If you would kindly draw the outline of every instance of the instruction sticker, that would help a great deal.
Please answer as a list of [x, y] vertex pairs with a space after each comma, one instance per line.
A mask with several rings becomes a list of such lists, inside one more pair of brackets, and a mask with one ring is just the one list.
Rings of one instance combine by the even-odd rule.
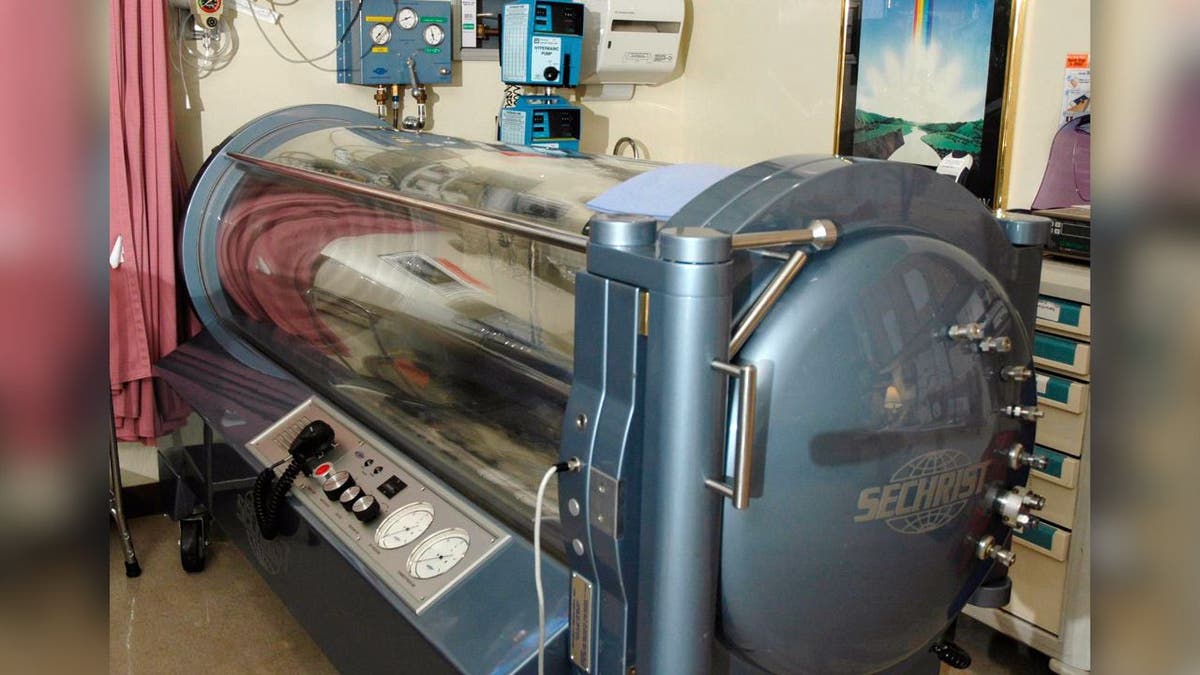
[[500, 142], [513, 145], [525, 145], [526, 112], [520, 110], [506, 109], [501, 111], [500, 120]]
[[[534, 36], [532, 43], [531, 80], [556, 81], [562, 74], [560, 70], [562, 63], [562, 38], [550, 37]], [[553, 69], [558, 75], [552, 79], [546, 78], [545, 74], [548, 69]]]
[[504, 15], [502, 49], [502, 80], [506, 82], [522, 82], [526, 79], [527, 69], [527, 60], [525, 47], [528, 34], [529, 5], [523, 4], [509, 4], [504, 7]]

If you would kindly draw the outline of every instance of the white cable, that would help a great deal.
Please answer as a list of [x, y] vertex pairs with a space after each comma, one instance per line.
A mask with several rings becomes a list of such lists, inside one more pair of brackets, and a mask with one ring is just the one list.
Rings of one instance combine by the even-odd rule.
[[537, 669], [538, 675], [544, 675], [545, 629], [545, 605], [541, 569], [541, 552], [540, 537], [542, 517], [542, 510], [545, 492], [551, 478], [559, 472], [559, 467], [555, 465], [548, 468], [542, 479], [537, 492], [534, 521], [534, 537], [533, 542], [535, 583], [538, 605], [539, 628], [538, 639]]
[[250, 12], [253, 16], [256, 27], [269, 47], [282, 59], [287, 62], [297, 64], [305, 64], [325, 72], [338, 72], [338, 68], [327, 68], [314, 62], [330, 57], [335, 54], [341, 46], [340, 39], [332, 49], [325, 53], [315, 57], [307, 57], [302, 50], [298, 47], [284, 27], [282, 19], [278, 23], [278, 29], [288, 43], [301, 58], [297, 59], [288, 56], [278, 49], [267, 33], [262, 24], [261, 20], [255, 12]]

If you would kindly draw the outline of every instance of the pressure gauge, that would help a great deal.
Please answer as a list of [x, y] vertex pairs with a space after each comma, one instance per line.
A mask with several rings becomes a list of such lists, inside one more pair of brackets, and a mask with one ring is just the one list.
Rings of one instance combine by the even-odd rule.
[[406, 7], [399, 10], [397, 14], [396, 21], [401, 28], [406, 30], [411, 29], [418, 23], [419, 17], [415, 10]]
[[392, 34], [391, 30], [387, 25], [381, 24], [376, 24], [371, 28], [370, 37], [375, 45], [385, 45], [391, 40]]
[[464, 530], [457, 528], [442, 530], [432, 535], [414, 549], [408, 560], [407, 567], [409, 575], [416, 579], [430, 579], [448, 572], [463, 559], [467, 552], [470, 544], [469, 534]]
[[415, 502], [404, 506], [388, 515], [375, 531], [374, 538], [375, 544], [383, 549], [394, 549], [402, 547], [412, 542], [422, 535], [433, 521], [434, 517], [434, 508], [426, 502]]
[[431, 46], [436, 46], [442, 43], [445, 38], [445, 30], [438, 24], [431, 24], [424, 30], [424, 38], [427, 44]]

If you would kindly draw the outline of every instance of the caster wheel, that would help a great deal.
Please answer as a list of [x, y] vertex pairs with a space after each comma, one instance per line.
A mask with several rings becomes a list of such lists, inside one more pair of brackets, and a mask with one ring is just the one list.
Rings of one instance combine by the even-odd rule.
[[207, 541], [205, 523], [203, 518], [189, 518], [180, 521], [180, 551], [182, 568], [189, 573], [196, 573], [201, 571], [205, 568]]

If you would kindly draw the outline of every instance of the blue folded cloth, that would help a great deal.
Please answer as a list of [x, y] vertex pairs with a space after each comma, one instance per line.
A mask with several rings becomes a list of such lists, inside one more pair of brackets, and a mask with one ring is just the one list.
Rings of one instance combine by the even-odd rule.
[[735, 169], [709, 164], [680, 164], [666, 166], [643, 173], [612, 188], [588, 202], [587, 206], [595, 211], [607, 213], [627, 213], [651, 216], [661, 220], [667, 220], [694, 198], [709, 187], [733, 173]]

